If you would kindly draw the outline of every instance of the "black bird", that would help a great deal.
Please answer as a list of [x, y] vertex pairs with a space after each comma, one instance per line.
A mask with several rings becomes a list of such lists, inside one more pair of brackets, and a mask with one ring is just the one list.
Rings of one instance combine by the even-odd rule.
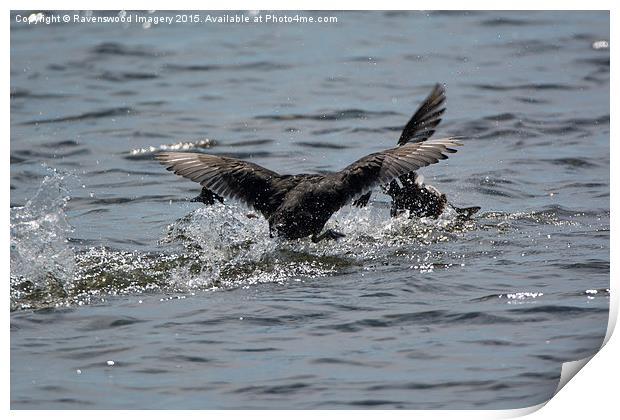
[[377, 186], [388, 184], [396, 178], [447, 158], [446, 153], [456, 153], [455, 147], [461, 145], [454, 137], [411, 143], [365, 156], [338, 172], [323, 175], [317, 174], [282, 175], [253, 163], [228, 157], [197, 153], [169, 152], [160, 153], [155, 156], [169, 171], [199, 183], [217, 196], [240, 200], [261, 213], [269, 222], [270, 236], [274, 234], [289, 239], [294, 239], [311, 236], [314, 243], [324, 239], [337, 239], [345, 235], [330, 229], [320, 233], [332, 214], [355, 198]]
[[[446, 196], [434, 187], [423, 183], [423, 178], [414, 171], [397, 177], [400, 184], [395, 179], [390, 182], [388, 186], [382, 186], [383, 191], [392, 197], [391, 214], [392, 218], [408, 210], [410, 217], [431, 217], [436, 218], [440, 216], [447, 206], [453, 208], [461, 218], [469, 218], [478, 211], [480, 207], [459, 208], [449, 203]], [[437, 125], [441, 122], [441, 118], [446, 109], [444, 105], [446, 99], [444, 87], [440, 84], [436, 84], [433, 89], [414, 114], [404, 128], [397, 143], [401, 147], [408, 144], [423, 142], [429, 139], [435, 132]], [[370, 192], [355, 200], [353, 205], [360, 207], [366, 206], [370, 198]]]

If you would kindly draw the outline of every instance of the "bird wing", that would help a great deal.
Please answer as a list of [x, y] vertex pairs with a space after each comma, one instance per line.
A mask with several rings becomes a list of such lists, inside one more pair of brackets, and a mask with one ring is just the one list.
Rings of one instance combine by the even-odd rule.
[[[404, 145], [410, 142], [415, 143], [426, 141], [435, 133], [435, 129], [441, 121], [441, 116], [445, 111], [445, 107], [441, 108], [445, 101], [445, 88], [440, 84], [436, 84], [431, 92], [419, 107], [404, 128], [397, 143], [398, 147]], [[353, 202], [353, 206], [362, 207], [366, 206], [372, 193], [368, 192]], [[390, 188], [395, 191], [395, 185], [391, 184]]]
[[440, 84], [436, 84], [432, 91], [420, 106], [406, 125], [403, 130], [397, 144], [401, 146], [410, 142], [421, 142], [427, 140], [434, 134], [436, 126], [441, 122], [441, 116], [445, 111], [445, 107], [441, 107], [445, 101], [445, 88]]
[[341, 182], [341, 194], [346, 203], [351, 200], [379, 185], [385, 185], [402, 175], [415, 171], [423, 167], [436, 163], [440, 160], [447, 159], [446, 153], [456, 153], [454, 147], [463, 145], [454, 138], [445, 138], [413, 143], [408, 143], [401, 146], [365, 156], [332, 176], [338, 177]]
[[219, 195], [232, 199], [237, 199], [261, 212], [267, 217], [273, 211], [272, 207], [274, 195], [274, 181], [280, 177], [278, 173], [267, 169], [256, 164], [228, 157], [197, 153], [171, 152], [157, 153], [155, 158], [165, 165], [167, 170], [198, 183]]

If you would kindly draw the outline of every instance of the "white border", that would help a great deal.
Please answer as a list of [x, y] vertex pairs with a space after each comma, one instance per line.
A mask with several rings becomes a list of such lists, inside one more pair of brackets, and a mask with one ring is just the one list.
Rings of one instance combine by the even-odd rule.
[[[604, 349], [595, 355], [575, 380], [569, 382], [549, 403], [523, 409], [487, 411], [357, 411], [353, 413], [346, 411], [258, 411], [251, 413], [252, 417], [280, 418], [289, 420], [292, 416], [303, 418], [321, 416], [341, 418], [350, 414], [363, 417], [389, 416], [395, 418], [453, 418], [464, 419], [510, 418], [535, 412], [532, 417], [542, 419], [560, 417], [570, 419], [581, 419], [585, 417], [605, 419], [614, 418], [618, 414], [617, 379], [619, 362], [615, 355], [620, 354], [617, 337], [611, 336], [617, 318], [618, 308], [618, 283], [615, 279], [615, 264], [611, 264], [611, 287], [610, 320]], [[529, 0], [500, 2], [471, 0], [466, 3], [443, 0], [410, 2], [387, 0], [379, 2], [338, 2], [331, 0], [296, 1], [250, 1], [228, 0], [224, 2], [199, 2], [177, 1], [173, 3], [158, 1], [93, 1], [86, 3], [74, 0], [58, 2], [29, 1], [8, 2], [5, 19], [9, 17], [9, 10], [89, 9], [164, 10], [205, 9], [270, 10], [356, 10], [361, 9], [388, 10], [392, 9], [455, 10], [611, 10], [610, 49], [614, 49], [617, 38], [615, 34], [616, 2], [593, 0], [587, 2], [572, 0], [546, 2]], [[99, 418], [111, 415], [105, 411], [11, 411], [10, 416], [22, 418], [38, 417], [65, 418], [88, 416]], [[9, 315], [8, 304], [4, 314], [4, 323], [7, 339], [3, 348], [3, 404], [7, 412], [10, 406]], [[204, 418], [205, 411], [173, 411], [159, 412], [115, 411], [113, 415], [125, 418], [144, 415], [152, 417], [181, 415], [190, 418]], [[5, 138], [10, 140], [10, 76], [7, 65], [2, 76], [6, 94], [2, 113]], [[10, 26], [6, 19], [2, 24], [4, 28], [2, 32], [5, 63], [10, 59]], [[10, 168], [10, 152], [4, 154], [5, 164], [1, 166], [4, 191], [9, 191]], [[251, 414], [232, 411], [219, 411], [207, 413], [224, 419]], [[7, 283], [9, 278], [9, 247], [5, 245], [2, 254], [2, 261]], [[617, 147], [611, 140], [611, 183], [615, 186], [616, 172], [614, 165]], [[611, 236], [615, 238], [615, 193], [611, 193]], [[3, 195], [2, 211], [5, 221], [9, 220], [9, 195]], [[616, 246], [611, 242], [611, 261], [617, 261]], [[615, 54], [611, 53], [611, 72], [616, 73]], [[616, 114], [611, 112], [611, 127], [615, 126]], [[614, 80], [613, 74], [611, 80], [611, 92], [616, 91]], [[611, 95], [611, 109], [614, 109], [614, 95]], [[8, 150], [11, 143], [6, 139], [5, 144]], [[10, 233], [7, 227], [5, 237], [9, 237]]]

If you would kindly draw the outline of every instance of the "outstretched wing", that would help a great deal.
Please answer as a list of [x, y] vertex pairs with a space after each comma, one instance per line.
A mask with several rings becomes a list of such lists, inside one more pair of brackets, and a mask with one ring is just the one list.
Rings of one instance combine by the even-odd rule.
[[340, 193], [346, 202], [366, 192], [379, 185], [386, 185], [399, 176], [415, 171], [423, 167], [436, 163], [440, 160], [447, 159], [446, 153], [456, 153], [454, 147], [463, 145], [454, 138], [445, 138], [413, 143], [408, 143], [402, 146], [365, 156], [332, 176], [338, 177], [341, 182]]
[[[426, 141], [435, 133], [435, 129], [441, 121], [441, 117], [446, 108], [441, 106], [445, 103], [445, 88], [440, 84], [436, 84], [431, 92], [417, 110], [404, 128], [396, 145], [402, 146], [410, 142], [414, 143]], [[353, 202], [353, 206], [362, 207], [366, 206], [372, 193], [368, 192]]]
[[196, 153], [172, 152], [163, 152], [155, 156], [169, 171], [198, 183], [219, 195], [232, 199], [237, 199], [256, 209], [267, 216], [273, 211], [274, 181], [279, 178], [279, 174], [253, 163], [227, 157]]
[[436, 126], [441, 122], [441, 117], [446, 108], [441, 106], [445, 103], [445, 88], [440, 84], [436, 84], [433, 90], [420, 106], [406, 125], [399, 139], [397, 144], [401, 146], [410, 142], [421, 142], [427, 140], [434, 134]]

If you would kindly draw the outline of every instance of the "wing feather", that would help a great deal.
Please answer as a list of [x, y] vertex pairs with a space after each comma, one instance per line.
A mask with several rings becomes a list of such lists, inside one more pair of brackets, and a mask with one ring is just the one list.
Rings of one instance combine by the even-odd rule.
[[441, 116], [445, 111], [445, 107], [441, 108], [445, 101], [445, 88], [440, 84], [436, 84], [429, 95], [420, 106], [406, 125], [403, 130], [397, 144], [402, 145], [411, 142], [421, 142], [430, 138], [434, 133], [437, 126], [441, 121]]
[[280, 177], [279, 174], [253, 163], [227, 157], [196, 153], [174, 152], [164, 152], [156, 155], [156, 159], [160, 161], [168, 170], [183, 177], [199, 183], [204, 187], [220, 195], [233, 199], [238, 199], [267, 216], [273, 211], [273, 200], [275, 184]]
[[341, 171], [330, 176], [338, 177], [341, 182], [339, 186], [340, 192], [346, 202], [363, 194], [379, 185], [386, 185], [396, 178], [434, 163], [448, 157], [443, 153], [453, 153], [457, 151], [453, 147], [462, 146], [455, 138], [446, 138], [414, 143], [409, 143], [381, 152], [368, 155], [358, 160]]

